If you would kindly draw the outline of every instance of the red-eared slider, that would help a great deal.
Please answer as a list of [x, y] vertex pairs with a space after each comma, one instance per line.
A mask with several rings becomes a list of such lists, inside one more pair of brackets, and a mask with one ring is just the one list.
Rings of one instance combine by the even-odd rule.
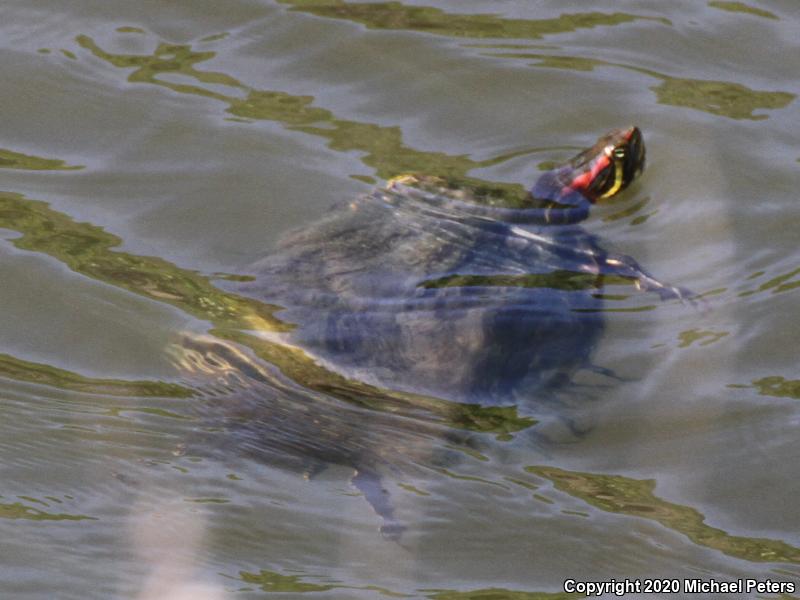
[[[430, 422], [415, 419], [414, 398], [436, 399], [448, 406], [519, 410], [520, 414], [532, 416], [570, 382], [575, 371], [591, 367], [591, 355], [603, 330], [601, 289], [606, 282], [629, 283], [667, 298], [683, 298], [682, 290], [658, 282], [629, 257], [606, 252], [598, 239], [579, 226], [593, 203], [623, 191], [644, 168], [645, 150], [640, 130], [634, 127], [610, 132], [568, 162], [542, 175], [532, 189], [526, 208], [502, 208], [486, 203], [486, 194], [476, 188], [453, 188], [446, 180], [419, 176], [398, 177], [374, 192], [345, 205], [315, 225], [289, 235], [274, 254], [254, 266], [255, 282], [235, 285], [236, 292], [286, 308], [278, 317], [297, 326], [291, 333], [251, 332], [271, 348], [265, 355], [278, 369], [258, 365], [234, 348], [217, 342], [212, 365], [224, 363], [247, 384], [238, 386], [233, 411], [238, 443], [272, 462], [311, 471], [327, 464], [344, 464], [357, 470], [354, 482], [384, 520], [387, 534], [399, 531], [379, 484], [378, 472], [408, 459], [409, 449], [435, 429]], [[306, 367], [290, 366], [280, 349], [310, 357]], [[420, 401], [419, 414], [425, 413], [431, 402]], [[450, 421], [453, 430], [468, 419]], [[195, 347], [196, 356], [208, 352]]]
[[657, 282], [630, 257], [608, 253], [577, 223], [585, 218], [592, 203], [623, 191], [644, 168], [645, 150], [640, 130], [634, 127], [608, 133], [564, 165], [542, 175], [532, 190], [531, 208], [509, 209], [477, 204], [470, 199], [471, 190], [438, 187], [436, 178], [403, 177], [331, 214], [328, 218], [285, 239], [278, 253], [256, 265], [257, 283], [239, 287], [240, 292], [287, 307], [281, 317], [300, 326], [288, 339], [341, 373], [371, 384], [465, 402], [510, 403], [519, 392], [524, 402], [532, 398], [530, 390], [585, 365], [602, 325], [600, 290], [605, 281], [626, 281], [666, 297], [682, 295], [680, 290]]

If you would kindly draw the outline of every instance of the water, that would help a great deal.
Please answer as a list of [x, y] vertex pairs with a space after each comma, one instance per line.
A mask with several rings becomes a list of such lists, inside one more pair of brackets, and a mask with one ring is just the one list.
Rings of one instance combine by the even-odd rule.
[[[331, 0], [200, 2], [8, 2], [0, 10], [3, 127], [0, 136], [0, 302], [1, 596], [15, 598], [250, 598], [312, 592], [317, 597], [539, 598], [561, 593], [564, 579], [593, 580], [632, 577], [800, 580], [800, 518], [795, 431], [800, 415], [797, 363], [799, 258], [796, 241], [798, 151], [797, 10], [790, 2], [596, 2], [351, 3]], [[269, 465], [243, 447], [259, 433], [220, 428], [226, 393], [206, 378], [175, 369], [176, 340], [214, 330], [218, 340], [255, 327], [279, 331], [281, 314], [238, 293], [230, 275], [245, 276], [291, 230], [312, 225], [340, 203], [393, 176], [412, 171], [530, 185], [540, 163], [564, 159], [605, 131], [631, 122], [642, 127], [648, 146], [648, 170], [621, 198], [596, 210], [584, 227], [610, 247], [634, 257], [660, 278], [701, 292], [712, 306], [708, 313], [614, 285], [600, 339], [592, 360], [620, 378], [578, 373], [587, 397], [569, 410], [580, 435], [561, 432], [556, 418], [534, 426], [494, 416], [472, 447], [417, 430], [423, 468], [384, 478], [396, 517], [407, 529], [398, 543], [380, 536], [381, 519], [350, 480], [353, 468], [344, 463], [311, 473]], [[287, 349], [271, 353], [260, 347], [270, 379], [320, 395], [331, 378]], [[362, 381], [336, 384], [363, 398]]]

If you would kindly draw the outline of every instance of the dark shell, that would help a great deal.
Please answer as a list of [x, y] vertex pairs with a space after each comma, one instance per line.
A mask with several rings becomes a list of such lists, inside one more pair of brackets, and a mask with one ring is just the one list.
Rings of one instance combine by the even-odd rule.
[[603, 330], [601, 301], [596, 295], [605, 255], [596, 238], [577, 225], [518, 225], [462, 211], [459, 203], [444, 203], [429, 192], [398, 186], [371, 194], [333, 212], [319, 224], [289, 236], [275, 255], [256, 265], [257, 281], [237, 290], [288, 308], [278, 316], [299, 325], [290, 340], [347, 377], [385, 388], [431, 395], [453, 401], [494, 405], [536, 402], [536, 395], [567, 382], [575, 371], [589, 364], [589, 356]]

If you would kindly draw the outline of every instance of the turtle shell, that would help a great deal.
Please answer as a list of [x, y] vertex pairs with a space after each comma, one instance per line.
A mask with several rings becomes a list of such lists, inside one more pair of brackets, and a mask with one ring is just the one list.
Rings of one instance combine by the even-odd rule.
[[277, 253], [256, 265], [257, 282], [243, 285], [238, 291], [288, 308], [279, 317], [298, 325], [290, 340], [339, 373], [384, 388], [430, 395], [458, 402], [500, 404], [534, 399], [537, 393], [567, 381], [574, 371], [586, 365], [603, 329], [602, 301], [597, 294], [605, 254], [596, 238], [577, 225], [523, 225], [501, 221], [462, 208], [462, 201], [403, 184], [396, 184], [348, 203], [315, 225], [286, 237]]

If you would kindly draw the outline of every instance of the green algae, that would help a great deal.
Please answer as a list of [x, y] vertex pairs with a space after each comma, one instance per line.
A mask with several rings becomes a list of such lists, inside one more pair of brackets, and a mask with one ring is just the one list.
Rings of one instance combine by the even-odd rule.
[[787, 379], [781, 376], [768, 376], [753, 381], [751, 386], [736, 384], [731, 384], [726, 387], [733, 388], [747, 388], [752, 387], [758, 390], [758, 394], [762, 395], [780, 398], [788, 398], [800, 400], [800, 380], [796, 380]]
[[661, 83], [649, 88], [656, 94], [657, 102], [661, 104], [702, 111], [712, 114], [738, 120], [764, 120], [769, 115], [755, 114], [756, 110], [774, 110], [784, 108], [794, 101], [796, 95], [788, 92], [755, 90], [734, 82], [680, 78], [651, 70], [624, 64], [577, 56], [568, 56], [523, 52], [484, 53], [494, 57], [534, 60], [531, 66], [580, 71], [591, 71], [600, 67], [614, 67], [636, 72], [661, 80]]
[[516, 406], [487, 406], [449, 401], [429, 396], [385, 389], [347, 378], [322, 366], [300, 348], [276, 343], [241, 331], [216, 329], [209, 332], [216, 337], [233, 342], [252, 349], [256, 356], [275, 366], [285, 375], [294, 381], [300, 382], [305, 388], [331, 396], [353, 405], [372, 410], [416, 417], [425, 412], [441, 423], [453, 428], [497, 435], [499, 440], [507, 440], [515, 433], [529, 428], [538, 423], [535, 419], [518, 415]]
[[[177, 384], [155, 381], [130, 381], [115, 379], [99, 379], [85, 377], [76, 373], [44, 364], [22, 360], [7, 354], [0, 354], [0, 376], [19, 381], [38, 384], [76, 392], [124, 397], [188, 398], [196, 394], [190, 389]], [[119, 410], [145, 410], [140, 408]]]
[[0, 519], [42, 521], [71, 521], [96, 520], [96, 518], [82, 515], [76, 515], [61, 513], [50, 513], [40, 509], [29, 506], [20, 502], [12, 503], [0, 503]]
[[[76, 222], [69, 216], [54, 210], [45, 202], [29, 199], [21, 194], [0, 191], [0, 227], [21, 233], [11, 241], [18, 248], [46, 254], [60, 261], [73, 271], [158, 302], [165, 303], [212, 324], [214, 328], [211, 333], [221, 339], [232, 341], [252, 349], [259, 357], [276, 366], [286, 375], [306, 388], [328, 394], [348, 403], [376, 410], [396, 412], [402, 410], [415, 414], [422, 410], [453, 427], [495, 434], [502, 439], [537, 423], [534, 419], [518, 416], [515, 407], [486, 407], [385, 390], [346, 378], [321, 366], [302, 350], [247, 334], [243, 330], [286, 332], [294, 327], [277, 319], [273, 314], [279, 307], [223, 291], [215, 287], [208, 277], [182, 269], [161, 258], [136, 255], [113, 249], [122, 243], [121, 239], [92, 224]], [[0, 374], [15, 379], [79, 391], [125, 396], [187, 397], [193, 395], [189, 388], [169, 383], [92, 379], [50, 366], [24, 361], [6, 355], [0, 357]]]
[[560, 592], [551, 593], [549, 592], [532, 592], [511, 590], [504, 588], [486, 588], [477, 590], [465, 591], [441, 590], [422, 590], [428, 592], [432, 592], [428, 597], [432, 600], [568, 600], [576, 598], [586, 598], [583, 594]]
[[[199, 70], [196, 65], [214, 58], [215, 52], [195, 52], [190, 45], [158, 44], [152, 55], [114, 54], [103, 50], [89, 36], [81, 35], [76, 39], [79, 45], [101, 59], [116, 67], [135, 70], [127, 76], [129, 82], [157, 85], [181, 94], [197, 95], [222, 102], [234, 120], [278, 122], [288, 129], [326, 139], [329, 148], [338, 152], [359, 154], [362, 162], [373, 169], [376, 176], [385, 180], [408, 173], [441, 177], [455, 187], [469, 187], [477, 190], [476, 199], [493, 205], [513, 207], [530, 206], [530, 197], [524, 186], [519, 184], [489, 181], [468, 176], [469, 171], [490, 166], [532, 151], [515, 152], [481, 161], [465, 155], [451, 155], [440, 152], [419, 150], [406, 145], [400, 128], [338, 118], [332, 111], [315, 105], [313, 96], [289, 94], [281, 91], [254, 89], [224, 73]], [[168, 73], [177, 74], [196, 80], [197, 84], [172, 82], [158, 76]], [[231, 88], [228, 95], [219, 90], [219, 86]], [[217, 86], [214, 90], [204, 85]]]
[[800, 549], [778, 540], [734, 536], [723, 530], [707, 525], [703, 514], [693, 508], [664, 500], [655, 495], [656, 480], [652, 479], [640, 480], [618, 475], [596, 474], [570, 471], [548, 466], [530, 466], [525, 471], [550, 480], [557, 489], [577, 498], [602, 511], [652, 520], [685, 536], [695, 544], [716, 550], [732, 557], [754, 562], [800, 563]]
[[[257, 572], [239, 571], [239, 579], [245, 583], [258, 586], [262, 591], [273, 593], [315, 593], [346, 589], [353, 590], [372, 591], [384, 596], [395, 597], [417, 597], [421, 594], [432, 600], [570, 600], [581, 596], [577, 594], [519, 591], [503, 588], [488, 588], [464, 591], [448, 589], [419, 589], [417, 594], [407, 594], [372, 585], [349, 585], [327, 578], [305, 575], [286, 575], [273, 571], [263, 569]], [[308, 580], [312, 578], [322, 580], [318, 583]]]
[[39, 170], [79, 170], [85, 168], [80, 165], [67, 165], [63, 160], [44, 158], [32, 155], [29, 155], [5, 149], [0, 149], [0, 169]]
[[241, 580], [249, 584], [257, 585], [264, 591], [274, 593], [296, 593], [319, 592], [326, 591], [340, 587], [332, 584], [317, 584], [302, 581], [302, 577], [295, 575], [284, 575], [274, 572], [261, 569], [258, 573], [254, 573], [243, 571], [239, 573]]
[[679, 341], [678, 348], [685, 348], [690, 346], [697, 342], [701, 346], [707, 346], [712, 344], [729, 335], [729, 332], [716, 332], [708, 330], [695, 329], [693, 329], [681, 332], [678, 336]]
[[260, 327], [266, 330], [289, 331], [292, 327], [276, 319], [273, 314], [277, 307], [225, 292], [215, 287], [206, 276], [182, 269], [161, 258], [135, 255], [113, 249], [122, 243], [122, 239], [92, 224], [77, 222], [67, 215], [54, 210], [45, 202], [29, 199], [18, 193], [0, 192], [0, 227], [23, 234], [11, 241], [16, 247], [52, 256], [74, 271], [96, 280], [105, 282], [147, 298], [175, 306], [187, 313], [220, 326], [247, 328]]
[[376, 592], [382, 595], [392, 597], [406, 597], [406, 594], [398, 593], [382, 587], [371, 585], [357, 586], [341, 584], [337, 582], [325, 583], [313, 583], [305, 580], [309, 576], [297, 575], [284, 575], [277, 572], [263, 569], [256, 573], [244, 571], [240, 571], [239, 577], [243, 582], [257, 586], [263, 591], [271, 593], [313, 593], [324, 592], [336, 589], [342, 589], [359, 590]]
[[757, 8], [740, 2], [732, 1], [713, 0], [708, 2], [708, 6], [730, 12], [741, 13], [776, 20], [780, 19], [775, 14], [763, 9]]
[[795, 94], [778, 91], [758, 91], [737, 83], [720, 81], [684, 79], [659, 75], [663, 80], [662, 84], [649, 88], [656, 93], [659, 103], [669, 105], [694, 109], [734, 119], [763, 120], [768, 115], [754, 114], [754, 110], [773, 110], [787, 107], [796, 98]]
[[521, 275], [494, 275], [454, 274], [432, 280], [428, 280], [420, 283], [420, 287], [427, 289], [453, 287], [510, 287], [533, 288], [547, 288], [568, 291], [599, 289], [606, 285], [635, 282], [636, 278], [627, 278], [616, 275], [606, 275], [600, 276], [589, 273], [564, 270], [555, 270], [547, 273], [533, 273]]
[[467, 14], [447, 12], [439, 8], [415, 5], [406, 5], [400, 2], [378, 2], [364, 3], [339, 0], [278, 0], [283, 4], [291, 6], [291, 10], [331, 19], [340, 19], [360, 24], [370, 29], [414, 31], [452, 37], [519, 39], [540, 39], [547, 36], [604, 26], [615, 26], [641, 20], [647, 20], [669, 25], [671, 21], [662, 17], [641, 16], [618, 12], [612, 13], [590, 12], [566, 13], [554, 18], [542, 19], [509, 19], [490, 14]]

